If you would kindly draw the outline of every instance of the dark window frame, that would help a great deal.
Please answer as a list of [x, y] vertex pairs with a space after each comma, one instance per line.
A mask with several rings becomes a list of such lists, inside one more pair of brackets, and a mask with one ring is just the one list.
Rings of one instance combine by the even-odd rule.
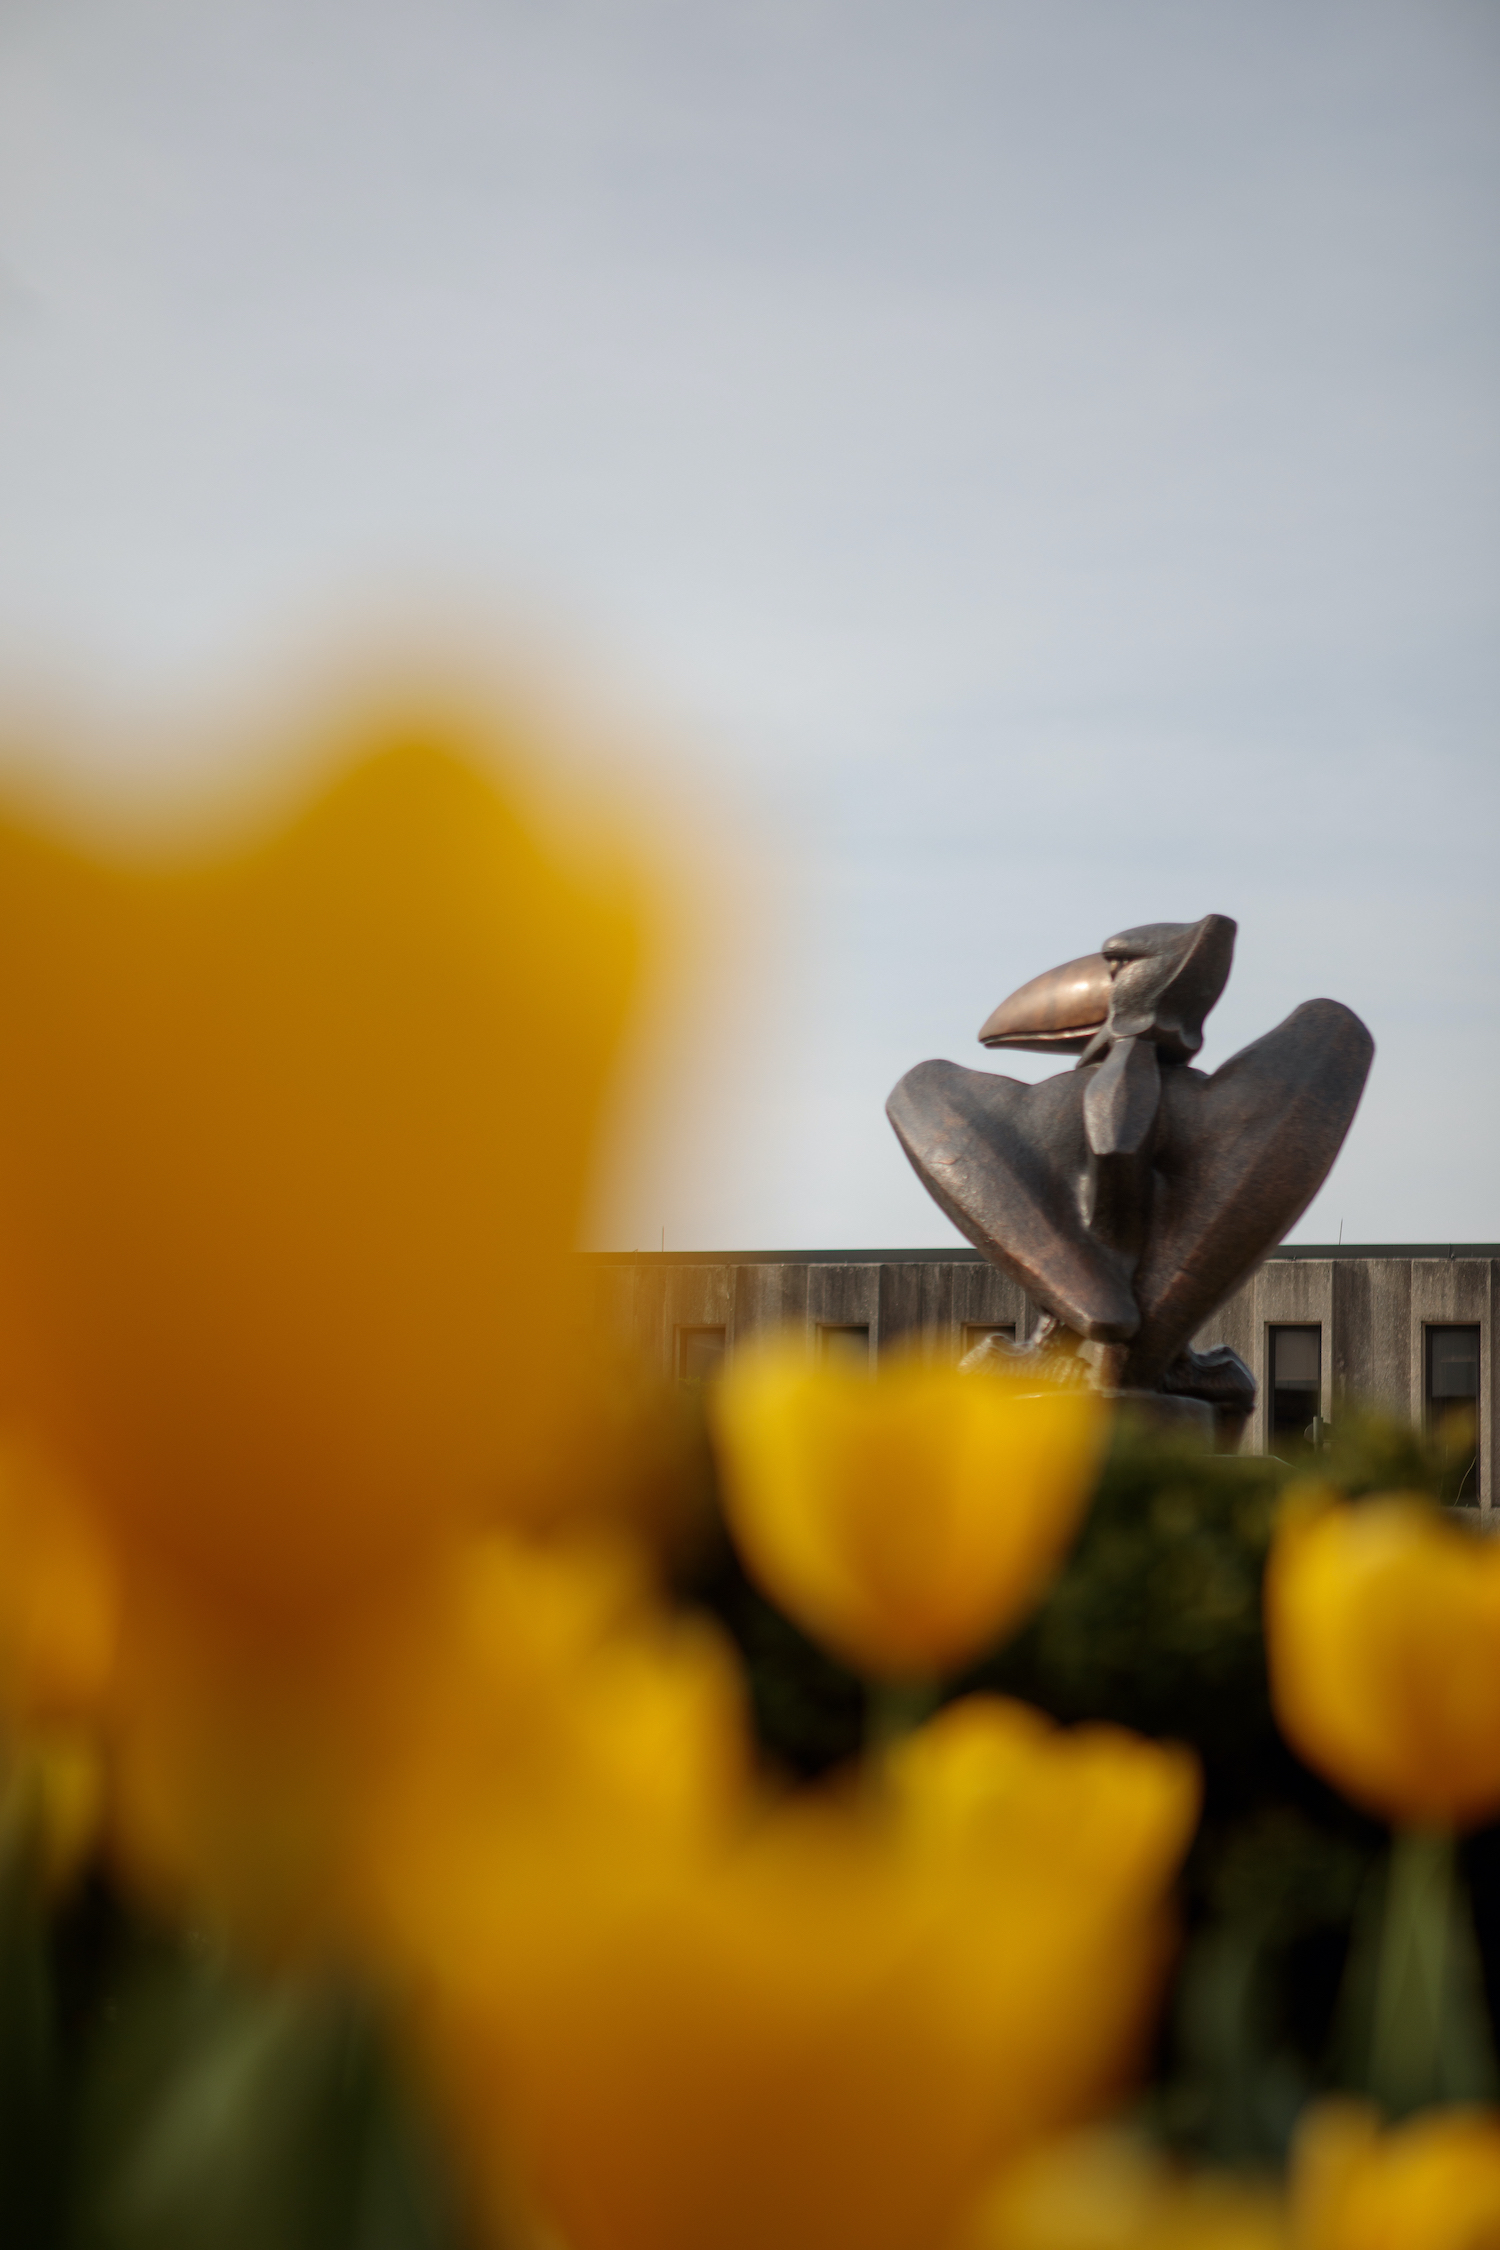
[[[1443, 1495], [1453, 1505], [1478, 1507], [1482, 1474], [1481, 1411], [1483, 1356], [1483, 1322], [1423, 1322], [1422, 1347], [1422, 1426], [1425, 1435], [1436, 1437], [1445, 1416], [1461, 1410], [1467, 1401], [1472, 1418], [1472, 1457], [1456, 1461], [1453, 1489]], [[1457, 1334], [1473, 1337], [1473, 1390], [1438, 1392], [1435, 1387], [1436, 1339]]]
[[[1310, 1321], [1268, 1323], [1266, 1345], [1267, 1387], [1267, 1444], [1273, 1454], [1283, 1449], [1294, 1453], [1308, 1448], [1307, 1430], [1321, 1422], [1324, 1372], [1323, 1323]], [[1282, 1336], [1314, 1336], [1317, 1344], [1317, 1372], [1313, 1378], [1285, 1376], [1278, 1382], [1278, 1342]]]

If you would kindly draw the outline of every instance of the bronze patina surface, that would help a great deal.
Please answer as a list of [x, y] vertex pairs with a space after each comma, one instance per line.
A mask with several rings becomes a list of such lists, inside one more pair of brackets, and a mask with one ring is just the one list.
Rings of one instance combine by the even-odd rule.
[[1030, 981], [995, 1011], [980, 1034], [986, 1044], [1082, 1052], [1075, 1069], [1033, 1085], [935, 1060], [907, 1072], [886, 1104], [893, 1127], [925, 1186], [970, 1241], [1022, 1286], [1046, 1316], [1029, 1350], [1076, 1362], [1077, 1378], [1106, 1386], [1203, 1400], [1231, 1430], [1254, 1404], [1255, 1378], [1234, 1352], [1194, 1353], [1188, 1339], [1293, 1226], [1327, 1175], [1353, 1119], [1374, 1054], [1370, 1032], [1347, 1007], [1326, 998], [1308, 1002], [1209, 1076], [1189, 1064], [1203, 1044], [1203, 1019], [1225, 988], [1236, 924], [1212, 914], [1193, 924], [1151, 924], [1119, 933], [1094, 954]]
[[1108, 1015], [1112, 969], [1102, 953], [1095, 953], [1070, 962], [1030, 980], [995, 1009], [979, 1033], [980, 1043], [988, 1047], [1050, 1052], [1081, 1052]]

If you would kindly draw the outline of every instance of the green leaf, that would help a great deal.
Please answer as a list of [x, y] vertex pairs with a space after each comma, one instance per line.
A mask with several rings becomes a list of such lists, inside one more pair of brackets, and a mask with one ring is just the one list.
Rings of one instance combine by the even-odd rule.
[[208, 1946], [187, 1944], [150, 1949], [127, 1980], [92, 2060], [78, 2125], [70, 2250], [451, 2250], [458, 2240], [449, 2191], [420, 2122], [395, 2081], [369, 2011], [345, 1991], [322, 1984], [252, 1982]]

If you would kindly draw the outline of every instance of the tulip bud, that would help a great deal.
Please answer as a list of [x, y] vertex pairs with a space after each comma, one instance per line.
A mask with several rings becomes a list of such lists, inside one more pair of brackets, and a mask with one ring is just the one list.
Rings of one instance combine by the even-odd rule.
[[1036, 1600], [1076, 1533], [1097, 1474], [1107, 1412], [1098, 1394], [905, 1361], [868, 1376], [835, 1366], [818, 1367], [786, 1343], [740, 1361], [719, 1387], [716, 1414], [729, 1523], [747, 1565], [773, 1599], [819, 1640], [867, 1676], [914, 1679], [951, 1671], [980, 1654]]
[[1267, 1646], [1273, 1698], [1279, 1723], [1298, 1754], [1354, 1800], [1397, 1825], [1469, 1828], [1500, 1813], [1500, 1550], [1448, 1525], [1430, 1505], [1412, 1496], [1394, 1495], [1355, 1505], [1291, 1501], [1274, 1543], [1266, 1585]]

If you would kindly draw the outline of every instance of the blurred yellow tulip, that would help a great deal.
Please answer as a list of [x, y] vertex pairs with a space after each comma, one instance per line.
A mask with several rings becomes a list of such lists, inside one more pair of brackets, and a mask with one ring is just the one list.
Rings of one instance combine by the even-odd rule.
[[1184, 2173], [1158, 2151], [1119, 2131], [1077, 2134], [1044, 2145], [1003, 2170], [955, 2237], [952, 2250], [1493, 2250], [1500, 2241], [1500, 2112], [1475, 2109], [1433, 2109], [1389, 2130], [1366, 2104], [1333, 2098], [1314, 2105], [1298, 2126], [1287, 2198], [1224, 2173]]
[[1029, 1879], [1054, 1867], [1067, 1870], [1067, 1880], [1099, 1882], [1116, 1907], [1133, 1911], [1160, 1888], [1164, 1836], [1185, 1836], [1195, 1821], [1199, 1793], [1197, 1764], [1190, 1753], [1103, 1723], [1060, 1729], [1039, 1710], [1008, 1698], [974, 1694], [955, 1701], [885, 1754], [885, 1773], [907, 1845], [945, 1858], [970, 1853], [986, 1884]]
[[714, 1404], [729, 1523], [748, 1566], [770, 1596], [815, 1637], [867, 1676], [915, 1679], [951, 1671], [980, 1653], [1036, 1600], [1076, 1532], [1098, 1473], [1107, 1409], [1095, 1393], [899, 1360], [870, 1377], [835, 1365], [817, 1366], [789, 1342], [739, 1359], [720, 1384]]
[[621, 901], [554, 865], [447, 726], [397, 723], [306, 810], [257, 840], [186, 856], [100, 857], [0, 815], [0, 1415], [54, 1451], [66, 1475], [96, 1495], [123, 1539], [171, 1564], [231, 1607], [343, 1598], [360, 1578], [400, 1571], [446, 1521], [484, 1509], [534, 1466], [561, 1414], [566, 1253], [575, 1241], [599, 1113], [630, 997], [636, 934]]
[[1500, 1548], [1447, 1525], [1430, 1503], [1399, 1495], [1350, 1504], [1291, 1495], [1274, 1543], [1266, 1583], [1267, 1648], [1273, 1697], [1280, 1726], [1297, 1752], [1349, 1796], [1392, 1822], [1439, 1827], [1469, 1827], [1500, 1813]]
[[[454, 1834], [454, 1880], [479, 1911], [455, 1920], [443, 1889], [431, 1890], [418, 1977], [434, 2049], [489, 2205], [502, 2221], [518, 2189], [575, 2250], [828, 2250], [933, 2250], [999, 2157], [1085, 2112], [1115, 2090], [1133, 2061], [1165, 1958], [1164, 1897], [1196, 1817], [1196, 1776], [1190, 1758], [1102, 1730], [1086, 1748], [1013, 1707], [990, 1702], [936, 1723], [942, 1740], [916, 1737], [889, 1793], [790, 1802], [721, 1836], [660, 1849], [661, 1824], [621, 1824], [612, 1848], [599, 1831], [583, 1850], [497, 1851], [480, 1866]], [[1118, 1817], [1128, 1842], [1114, 1858], [1103, 1844]]]
[[980, 2201], [952, 2245], [952, 2250], [1295, 2250], [1281, 2200], [1273, 2191], [1226, 2174], [1185, 2172], [1156, 2149], [1120, 2131], [1097, 2130], [1050, 2141], [1005, 2170]]
[[420, 1955], [435, 1930], [444, 1947], [486, 1949], [491, 1942], [496, 1888], [515, 1881], [518, 1868], [643, 1854], [679, 1860], [717, 1851], [758, 1805], [746, 1703], [737, 1660], [706, 1619], [662, 1609], [636, 1556], [618, 1546], [574, 1541], [539, 1547], [497, 1531], [455, 1552], [417, 1653], [388, 1687], [381, 1727], [365, 1729], [360, 1821], [344, 1874], [346, 1919], [387, 1962]]
[[160, 850], [83, 848], [0, 809], [0, 1429], [0, 1717], [19, 1727], [94, 1710], [108, 1730], [112, 1828], [136, 1874], [260, 1932], [299, 1925], [324, 1880], [349, 1773], [421, 1669], [456, 1547], [507, 1514], [544, 1524], [591, 1511], [594, 1466], [568, 1438], [589, 1380], [568, 1267], [640, 951], [636, 915], [614, 878], [580, 874], [530, 835], [486, 761], [511, 722], [481, 730], [442, 711], [372, 720], [311, 804], [245, 839]]
[[1361, 2104], [1333, 2100], [1314, 2107], [1302, 2124], [1294, 2152], [1291, 2199], [1295, 2250], [1493, 2250], [1500, 2241], [1500, 2111], [1462, 2108], [1429, 2110], [1390, 2130], [1383, 2130], [1377, 2112]]

